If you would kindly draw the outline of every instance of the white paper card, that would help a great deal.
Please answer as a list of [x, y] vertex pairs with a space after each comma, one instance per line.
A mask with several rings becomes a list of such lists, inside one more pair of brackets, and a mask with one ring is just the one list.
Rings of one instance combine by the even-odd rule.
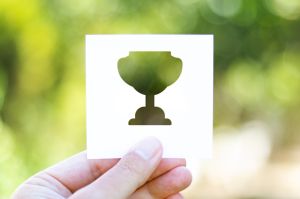
[[[163, 156], [170, 158], [177, 157], [201, 159], [211, 157], [212, 147], [213, 105], [213, 35], [86, 35], [86, 93], [87, 115], [87, 154], [89, 159], [102, 158], [118, 158], [123, 156], [133, 144], [144, 138], [150, 136], [155, 136], [161, 141], [164, 147]], [[171, 51], [172, 56], [182, 59], [182, 71], [177, 81], [168, 87], [161, 93], [155, 96], [155, 105], [163, 109], [166, 117], [172, 121], [172, 125], [129, 125], [128, 121], [135, 116], [136, 110], [145, 105], [145, 96], [123, 81], [118, 71], [118, 60], [129, 55], [129, 51]]]

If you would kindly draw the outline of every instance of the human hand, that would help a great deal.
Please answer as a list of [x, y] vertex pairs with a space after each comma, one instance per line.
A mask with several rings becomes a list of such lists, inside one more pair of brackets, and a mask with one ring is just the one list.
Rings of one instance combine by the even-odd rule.
[[187, 187], [191, 182], [191, 174], [185, 167], [185, 159], [162, 159], [162, 147], [159, 141], [153, 138], [149, 138], [139, 143], [134, 147], [121, 159], [109, 159], [87, 160], [85, 152], [80, 153], [31, 177], [18, 188], [13, 196], [13, 199], [84, 199], [178, 199], [183, 198], [179, 192]]

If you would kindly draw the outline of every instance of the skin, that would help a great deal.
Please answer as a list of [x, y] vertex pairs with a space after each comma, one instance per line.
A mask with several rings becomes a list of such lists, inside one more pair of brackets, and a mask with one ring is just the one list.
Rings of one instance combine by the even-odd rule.
[[13, 195], [13, 199], [73, 199], [82, 199], [86, 198], [93, 199], [164, 199], [179, 199], [183, 198], [180, 192], [190, 185], [192, 177], [190, 171], [185, 167], [186, 163], [184, 159], [162, 159], [162, 146], [158, 140], [154, 138], [149, 138], [135, 145], [122, 159], [107, 159], [87, 160], [85, 152], [80, 153], [64, 161], [36, 174], [20, 185]]

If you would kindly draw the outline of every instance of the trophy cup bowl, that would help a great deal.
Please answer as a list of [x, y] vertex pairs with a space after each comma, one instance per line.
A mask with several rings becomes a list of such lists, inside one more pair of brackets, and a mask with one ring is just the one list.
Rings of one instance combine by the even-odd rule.
[[162, 92], [169, 86], [175, 82], [179, 77], [181, 73], [182, 69], [182, 63], [181, 59], [172, 56], [170, 51], [131, 51], [128, 56], [123, 58], [119, 59], [118, 64], [118, 71], [121, 77], [125, 82], [131, 86], [138, 92], [146, 96], [146, 101], [145, 106], [138, 109], [135, 114], [135, 118], [129, 120], [128, 125], [171, 125], [172, 123], [170, 119], [165, 118], [164, 111], [160, 107], [156, 107], [155, 104], [154, 96]]

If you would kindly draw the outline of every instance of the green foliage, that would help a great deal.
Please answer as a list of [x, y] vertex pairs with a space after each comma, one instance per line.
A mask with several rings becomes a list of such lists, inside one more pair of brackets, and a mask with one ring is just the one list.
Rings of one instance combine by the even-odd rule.
[[130, 52], [128, 57], [123, 58], [118, 61], [118, 69], [121, 76], [124, 81], [128, 84], [134, 87], [139, 93], [146, 95], [155, 95], [161, 92], [177, 80], [181, 72], [182, 68], [182, 62], [180, 59], [172, 57], [170, 52], [140, 52]]

